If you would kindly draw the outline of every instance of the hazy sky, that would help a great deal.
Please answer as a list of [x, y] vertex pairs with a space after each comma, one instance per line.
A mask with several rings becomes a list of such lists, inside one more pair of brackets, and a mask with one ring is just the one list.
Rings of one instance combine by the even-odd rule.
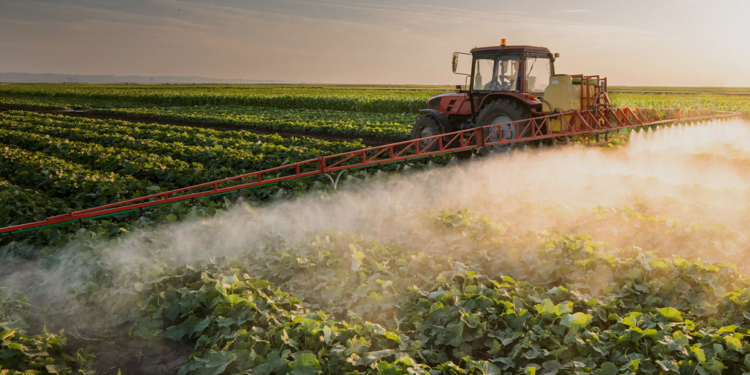
[[613, 85], [750, 86], [750, 0], [537, 0], [533, 1], [477, 0], [379, 0], [0, 0], [0, 72], [139, 75], [183, 75], [228, 78], [336, 83], [462, 83], [463, 79], [450, 73], [450, 58], [453, 51], [467, 51], [473, 47], [499, 44], [501, 38], [507, 38], [509, 43], [545, 46], [562, 55], [556, 66], [559, 73], [608, 75]]

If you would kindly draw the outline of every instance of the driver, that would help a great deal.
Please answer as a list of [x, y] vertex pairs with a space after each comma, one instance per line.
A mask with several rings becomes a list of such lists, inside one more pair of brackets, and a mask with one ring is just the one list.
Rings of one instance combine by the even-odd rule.
[[498, 68], [498, 76], [494, 77], [493, 80], [483, 87], [485, 90], [496, 91], [515, 91], [520, 61], [514, 59], [514, 60], [499, 61], [500, 65]]

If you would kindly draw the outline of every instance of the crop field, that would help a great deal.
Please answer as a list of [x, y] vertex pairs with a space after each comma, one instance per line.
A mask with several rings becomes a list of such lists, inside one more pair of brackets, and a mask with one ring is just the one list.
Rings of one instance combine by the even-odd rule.
[[[744, 120], [668, 126], [620, 134], [608, 147], [565, 146], [516, 150], [510, 154], [464, 160], [446, 156], [288, 182], [271, 186], [0, 237], [0, 374], [403, 374], [750, 374], [750, 145], [750, 125]], [[327, 155], [365, 148], [370, 143], [406, 139], [427, 97], [450, 88], [431, 86], [1, 85], [0, 98], [0, 227], [16, 224]], [[720, 109], [750, 113], [750, 90], [639, 88], [613, 88], [611, 98], [616, 105]]]
[[[148, 121], [156, 120], [195, 124], [236, 126], [241, 129], [299, 133], [354, 139], [360, 138], [380, 143], [409, 139], [412, 126], [429, 96], [442, 92], [450, 91], [450, 87], [429, 86], [316, 86], [252, 85], [248, 86], [196, 85], [177, 86], [161, 85], [150, 86], [130, 85], [28, 85], [0, 85], [0, 107], [20, 109], [74, 110], [126, 119]], [[750, 116], [750, 90], [738, 89], [695, 89], [691, 91], [666, 88], [621, 88], [611, 88], [611, 99], [615, 106], [705, 109], [742, 112]]]
[[[286, 138], [237, 132], [225, 132], [165, 125], [139, 124], [113, 120], [98, 120], [18, 111], [0, 112], [0, 175], [2, 202], [0, 225], [4, 226], [38, 220], [75, 210], [83, 209], [202, 183], [290, 163], [361, 148], [362, 144], [355, 142], [330, 142], [314, 139]], [[306, 190], [312, 181], [297, 181], [286, 186], [291, 191]], [[194, 208], [172, 212], [175, 207], [167, 207], [158, 217], [166, 215], [172, 217], [180, 211], [195, 212]], [[256, 195], [263, 198], [265, 191], [258, 191]], [[207, 207], [216, 207], [209, 202]]]

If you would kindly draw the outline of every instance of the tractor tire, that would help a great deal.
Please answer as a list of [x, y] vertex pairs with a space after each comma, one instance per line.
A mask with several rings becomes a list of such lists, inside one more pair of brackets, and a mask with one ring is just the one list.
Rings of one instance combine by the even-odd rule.
[[[476, 127], [481, 127], [489, 125], [528, 119], [530, 115], [526, 109], [515, 101], [507, 99], [497, 99], [490, 103], [481, 110], [477, 118]], [[485, 129], [484, 134], [485, 140], [491, 142], [496, 142], [503, 139], [518, 139], [515, 127], [507, 126], [501, 126], [499, 131], [496, 129]], [[482, 147], [479, 151], [479, 154], [484, 156], [491, 152], [502, 153], [507, 153], [517, 147], [524, 146], [523, 142], [512, 143]]]
[[[434, 136], [442, 134], [442, 129], [436, 120], [430, 116], [423, 116], [416, 121], [413, 127], [412, 134], [412, 139], [417, 139]], [[434, 142], [431, 146], [427, 147], [433, 140], [419, 142], [419, 149], [422, 151], [436, 151], [438, 148], [438, 142]]]

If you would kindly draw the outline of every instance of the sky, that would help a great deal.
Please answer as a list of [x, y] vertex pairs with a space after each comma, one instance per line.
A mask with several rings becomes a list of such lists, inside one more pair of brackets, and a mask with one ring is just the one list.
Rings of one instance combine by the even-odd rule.
[[498, 45], [503, 37], [511, 44], [544, 46], [562, 55], [556, 63], [557, 73], [596, 74], [608, 77], [611, 85], [750, 87], [750, 0], [541, 0], [530, 1], [483, 0], [141, 0], [0, 0], [0, 72], [169, 76], [199, 76], [224, 79], [241, 79], [315, 83], [458, 84], [464, 80], [450, 71], [451, 53], [483, 46]]

